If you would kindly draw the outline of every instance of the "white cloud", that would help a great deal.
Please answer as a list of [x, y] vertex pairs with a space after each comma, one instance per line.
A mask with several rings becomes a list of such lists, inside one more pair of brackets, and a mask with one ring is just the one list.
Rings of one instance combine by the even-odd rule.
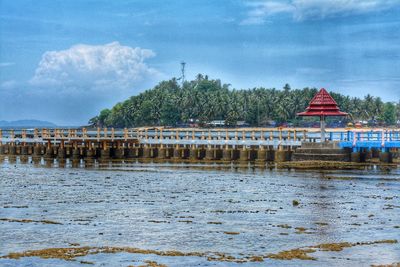
[[9, 80], [5, 81], [0, 84], [0, 88], [2, 89], [9, 90], [13, 89], [17, 86], [17, 82], [14, 80]]
[[320, 19], [339, 16], [346, 16], [376, 12], [389, 9], [395, 6], [400, 6], [400, 0], [289, 0], [285, 1], [265, 0], [266, 1], [252, 2], [247, 4], [251, 9], [248, 13], [248, 17], [242, 21], [242, 24], [262, 24], [265, 20], [266, 17], [272, 16], [278, 14], [288, 14], [292, 16], [294, 20], [299, 21], [311, 19]]
[[0, 67], [6, 67], [11, 66], [16, 64], [13, 62], [0, 62]]
[[156, 56], [152, 50], [139, 48], [139, 47], [134, 48], [127, 46], [123, 46], [116, 42], [103, 45], [85, 45], [83, 44], [75, 45], [66, 50], [56, 51], [49, 51], [44, 53], [40, 62], [30, 83], [43, 89], [48, 87], [60, 89], [71, 92], [83, 93], [82, 90], [105, 90], [109, 89], [118, 90], [122, 90], [131, 88], [135, 85], [147, 79], [151, 79], [158, 75], [158, 71], [149, 67], [144, 60]]

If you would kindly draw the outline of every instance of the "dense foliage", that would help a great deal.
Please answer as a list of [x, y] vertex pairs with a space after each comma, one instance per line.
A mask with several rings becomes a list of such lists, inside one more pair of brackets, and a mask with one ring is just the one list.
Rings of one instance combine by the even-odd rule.
[[[263, 87], [246, 90], [230, 89], [228, 84], [221, 84], [221, 80], [214, 80], [199, 74], [195, 80], [185, 82], [181, 87], [175, 79], [161, 82], [155, 87], [114, 106], [111, 110], [107, 109], [102, 110], [99, 115], [91, 119], [89, 123], [93, 125], [103, 126], [124, 127], [159, 125], [166, 125], [173, 126], [187, 123], [192, 120], [197, 120], [200, 124], [209, 122], [213, 120], [225, 120], [225, 124], [234, 126], [239, 121], [244, 121], [251, 125], [267, 125], [270, 121], [281, 122], [292, 122], [296, 124], [302, 118], [296, 118], [296, 113], [304, 110], [318, 90], [315, 88], [291, 89], [288, 83], [282, 90], [261, 88]], [[331, 92], [331, 94], [337, 102], [342, 111], [350, 113], [350, 120], [364, 120], [394, 125], [400, 116], [400, 103], [385, 103], [378, 97], [366, 96], [362, 99]]]

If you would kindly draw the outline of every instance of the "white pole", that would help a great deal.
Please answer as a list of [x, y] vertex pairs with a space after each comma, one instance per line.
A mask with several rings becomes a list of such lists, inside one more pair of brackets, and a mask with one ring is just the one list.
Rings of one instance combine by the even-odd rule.
[[320, 122], [321, 124], [321, 142], [325, 142], [325, 120], [324, 116], [321, 116]]

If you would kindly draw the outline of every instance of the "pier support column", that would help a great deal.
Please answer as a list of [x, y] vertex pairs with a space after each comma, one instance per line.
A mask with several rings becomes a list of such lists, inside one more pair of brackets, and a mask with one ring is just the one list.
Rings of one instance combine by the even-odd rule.
[[28, 146], [24, 145], [21, 147], [21, 152], [20, 153], [21, 155], [26, 156], [28, 155]]
[[373, 159], [372, 158], [372, 150], [370, 149], [365, 152], [366, 153], [365, 158], [366, 161], [369, 160]]
[[381, 152], [380, 157], [380, 162], [385, 163], [393, 163], [393, 159], [392, 154], [391, 152]]
[[48, 146], [46, 149], [45, 155], [45, 159], [53, 159], [54, 157], [54, 148], [52, 146]]
[[117, 159], [124, 159], [124, 149], [122, 148], [115, 148], [114, 153], [114, 158]]
[[24, 144], [21, 148], [20, 151], [20, 159], [22, 163], [26, 163], [28, 160], [29, 151], [28, 150], [29, 147]]
[[219, 148], [215, 148], [214, 151], [215, 149], [214, 155], [214, 159], [219, 160], [222, 158], [223, 154], [223, 149]]
[[127, 158], [138, 158], [142, 156], [143, 154], [143, 148], [139, 146], [138, 147], [132, 146], [134, 147], [128, 148], [128, 151]]
[[40, 144], [36, 144], [33, 149], [33, 158], [36, 159], [40, 158], [42, 154], [42, 148]]
[[143, 147], [143, 158], [147, 158], [145, 159], [151, 158], [151, 148], [147, 146]]
[[161, 146], [158, 150], [158, 153], [157, 158], [160, 159], [165, 159], [166, 157], [166, 148], [162, 147]]
[[247, 161], [249, 158], [249, 152], [247, 148], [242, 148], [240, 151], [239, 160], [242, 161]]
[[103, 148], [100, 153], [100, 159], [106, 161], [104, 160], [109, 160], [110, 158], [110, 148], [106, 147], [108, 148]]
[[214, 160], [215, 158], [215, 150], [212, 148], [210, 147], [206, 149], [205, 159], [208, 160]]
[[193, 161], [198, 159], [198, 155], [199, 151], [196, 147], [191, 147], [190, 152], [189, 159], [192, 160], [193, 160]]
[[86, 153], [84, 160], [87, 162], [93, 162], [95, 158], [95, 151], [92, 147], [88, 147], [90, 148], [87, 148]]
[[366, 162], [367, 158], [367, 151], [363, 150], [364, 151], [360, 151], [360, 162]]
[[182, 151], [180, 147], [175, 147], [173, 150], [173, 160], [181, 160], [182, 158]]
[[4, 151], [4, 147], [1, 143], [0, 146], [0, 155], [4, 155], [5, 154]]
[[360, 152], [352, 152], [351, 155], [351, 162], [357, 163], [361, 162], [361, 157]]
[[66, 158], [66, 151], [65, 147], [59, 147], [58, 150], [57, 154], [57, 158], [63, 160]]
[[173, 158], [174, 154], [174, 148], [168, 147], [166, 147], [166, 157], [167, 159], [172, 158]]
[[72, 150], [72, 154], [71, 159], [74, 161], [80, 161], [80, 157], [81, 157], [80, 153], [80, 149], [78, 147], [74, 147]]
[[8, 155], [11, 156], [16, 156], [16, 146], [13, 144], [12, 144], [8, 146]]
[[271, 149], [269, 150], [267, 150], [266, 155], [266, 160], [270, 162], [273, 162], [275, 159], [275, 151]]
[[375, 148], [373, 148], [371, 149], [372, 153], [372, 158], [379, 158], [380, 157], [380, 153], [379, 149]]
[[291, 161], [292, 157], [293, 151], [289, 149], [289, 150], [284, 151], [287, 153], [285, 153], [286, 161]]
[[279, 149], [275, 151], [274, 158], [275, 162], [283, 162], [287, 161], [287, 151], [283, 150], [279, 150]]
[[232, 160], [232, 149], [226, 148], [224, 150], [223, 148], [222, 159], [223, 161], [227, 161], [228, 162]]
[[266, 150], [262, 147], [260, 147], [257, 152], [257, 161], [260, 162], [265, 162], [266, 160]]
[[152, 147], [150, 153], [151, 158], [156, 158], [158, 155], [158, 148], [156, 147]]

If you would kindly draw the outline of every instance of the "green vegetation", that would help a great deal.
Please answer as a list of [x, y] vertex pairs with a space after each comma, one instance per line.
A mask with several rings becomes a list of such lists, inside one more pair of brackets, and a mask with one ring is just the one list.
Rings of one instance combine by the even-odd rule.
[[[244, 121], [250, 125], [267, 125], [270, 121], [281, 122], [292, 122], [295, 126], [301, 119], [296, 117], [296, 113], [304, 110], [318, 90], [315, 88], [291, 89], [287, 83], [283, 90], [269, 89], [261, 87], [247, 90], [230, 89], [230, 84], [222, 84], [220, 80], [214, 80], [199, 74], [194, 81], [186, 81], [183, 86], [179, 85], [176, 79], [161, 82], [155, 87], [114, 106], [111, 110], [107, 109], [102, 110], [99, 115], [91, 119], [89, 123], [93, 125], [120, 127], [130, 127], [158, 125], [166, 125], [173, 126], [188, 123], [192, 118], [202, 124], [215, 120], [224, 120], [227, 125], [234, 126], [240, 121]], [[362, 99], [331, 92], [331, 94], [337, 102], [342, 111], [350, 113], [351, 119], [356, 120], [372, 121], [392, 125], [400, 118], [400, 103], [384, 103], [380, 98], [367, 95]]]

